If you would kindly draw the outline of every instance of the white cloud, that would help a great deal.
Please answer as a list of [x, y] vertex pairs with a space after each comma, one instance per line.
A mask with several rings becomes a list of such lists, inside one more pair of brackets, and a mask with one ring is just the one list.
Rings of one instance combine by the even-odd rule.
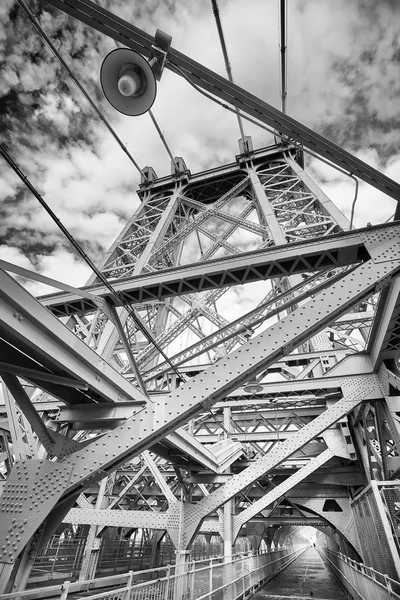
[[[139, 204], [136, 194], [140, 178], [134, 167], [75, 87], [46, 50], [45, 61], [26, 60], [41, 49], [39, 38], [27, 22], [21, 20], [8, 27], [0, 27], [0, 51], [6, 54], [2, 72], [6, 89], [15, 90], [30, 119], [20, 119], [17, 112], [9, 123], [12, 154], [58, 216], [80, 240], [107, 248]], [[391, 58], [396, 40], [396, 7], [388, 3], [368, 3], [320, 0], [289, 2], [288, 71], [288, 112], [316, 129], [332, 124], [332, 134], [353, 143], [355, 134], [347, 127], [354, 115], [346, 114], [356, 89], [367, 102], [365, 126], [360, 129], [360, 145], [366, 148], [357, 155], [394, 178], [398, 177], [399, 157], [385, 158], [385, 165], [375, 147], [394, 147], [400, 138], [395, 127], [384, 126], [377, 140], [376, 123], [368, 127], [369, 111], [379, 119], [390, 119], [396, 115], [396, 65]], [[194, 172], [234, 160], [239, 134], [235, 116], [203, 97], [181, 78], [166, 70], [159, 85], [154, 110], [176, 155], [183, 156], [189, 168]], [[276, 3], [253, 0], [243, 3], [228, 0], [220, 3], [220, 12], [235, 82], [279, 107], [279, 57], [278, 12]], [[162, 3], [154, 1], [136, 4], [112, 1], [110, 9], [154, 35], [157, 26], [173, 36], [173, 47], [224, 75], [223, 59], [210, 3]], [[44, 13], [41, 22], [48, 32], [57, 35], [56, 44], [92, 95], [99, 98], [98, 72], [104, 55], [115, 46], [113, 42], [78, 23], [73, 33], [62, 12]], [[30, 238], [33, 247], [46, 242], [60, 248], [61, 238], [54, 225], [32, 197], [25, 192], [18, 200], [18, 208], [6, 209], [1, 223], [5, 242], [27, 254]], [[130, 118], [119, 115], [102, 98], [99, 103], [141, 165], [152, 165], [159, 176], [169, 174], [170, 160], [148, 116]], [[349, 216], [354, 193], [354, 183], [321, 163], [311, 161], [310, 171], [337, 205]], [[394, 210], [394, 202], [360, 182], [355, 225], [385, 220]], [[20, 184], [12, 172], [5, 168], [1, 175], [2, 198], [12, 195]], [[266, 132], [245, 123], [246, 133], [252, 133], [255, 147], [270, 143], [271, 138]], [[11, 1], [0, 6], [0, 21], [5, 25]], [[371, 62], [359, 58], [372, 52]], [[27, 142], [35, 146], [37, 151], [25, 147]], [[61, 260], [57, 250], [52, 254]]]
[[[89, 267], [70, 253], [64, 249], [56, 249], [51, 256], [37, 254], [32, 261], [18, 248], [10, 246], [0, 246], [0, 259], [1, 259], [39, 274], [44, 275], [57, 281], [75, 286], [81, 286], [85, 284], [91, 274]], [[14, 277], [31, 293], [36, 296], [53, 292], [59, 288], [46, 285], [38, 282], [33, 279], [26, 279], [12, 273], [9, 273]]]

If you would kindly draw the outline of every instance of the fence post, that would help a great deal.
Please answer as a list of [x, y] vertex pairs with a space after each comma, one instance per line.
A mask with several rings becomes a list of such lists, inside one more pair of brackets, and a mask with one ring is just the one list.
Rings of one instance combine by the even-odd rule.
[[211, 556], [210, 560], [209, 577], [209, 590], [208, 590], [211, 594], [213, 587], [213, 559]]
[[386, 586], [390, 596], [392, 596], [393, 592], [393, 591], [390, 578], [389, 577], [387, 574], [384, 574], [384, 578]]
[[[128, 573], [127, 588], [128, 592], [130, 592], [132, 588], [133, 581], [133, 577], [134, 573], [131, 569]], [[129, 599], [129, 595], [128, 593], [128, 597]]]
[[188, 587], [188, 562], [190, 555], [190, 551], [186, 550], [178, 550], [176, 554], [175, 573], [174, 600], [181, 600], [187, 597]]
[[66, 600], [68, 596], [68, 593], [71, 581], [66, 581], [62, 584], [61, 588], [61, 592], [60, 599], [58, 600]]
[[170, 576], [171, 569], [171, 565], [167, 565], [166, 570], [166, 578], [167, 578], [165, 590], [164, 600], [168, 600], [169, 596], [170, 579], [171, 575]]
[[194, 600], [195, 588], [195, 564], [193, 561], [191, 564], [192, 571], [191, 569], [190, 576], [190, 600]]

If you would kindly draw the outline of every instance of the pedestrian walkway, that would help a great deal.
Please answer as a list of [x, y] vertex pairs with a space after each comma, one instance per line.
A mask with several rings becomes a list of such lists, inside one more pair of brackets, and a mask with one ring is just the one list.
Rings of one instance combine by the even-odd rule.
[[309, 599], [318, 600], [346, 600], [347, 596], [343, 591], [332, 574], [325, 565], [316, 548], [309, 548], [286, 569], [285, 569], [258, 591], [255, 595], [251, 596], [251, 600], [286, 600], [290, 599], [297, 600]]

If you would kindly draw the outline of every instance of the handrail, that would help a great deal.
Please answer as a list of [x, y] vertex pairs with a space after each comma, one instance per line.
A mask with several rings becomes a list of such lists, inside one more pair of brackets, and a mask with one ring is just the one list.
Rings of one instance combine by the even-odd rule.
[[[323, 559], [329, 563], [328, 565], [339, 580], [349, 593], [356, 593], [358, 598], [365, 600], [374, 599], [379, 597], [380, 600], [392, 599], [396, 599], [400, 600], [400, 583], [389, 576], [380, 572], [369, 566], [358, 562], [339, 552], [335, 552], [326, 548], [323, 549], [317, 548]], [[354, 584], [358, 581], [358, 587]], [[354, 578], [352, 582], [350, 576]], [[337, 565], [334, 559], [336, 559]]]
[[[250, 552], [244, 552], [233, 555], [230, 561], [225, 562], [223, 556], [213, 557], [188, 563], [184, 573], [177, 573], [177, 565], [169, 565], [161, 567], [111, 576], [82, 581], [72, 582], [66, 581], [62, 584], [23, 591], [17, 591], [0, 595], [0, 600], [40, 600], [49, 599], [68, 600], [69, 594], [99, 590], [95, 595], [88, 596], [86, 600], [97, 600], [109, 598], [118, 593], [128, 593], [132, 590], [144, 588], [157, 584], [160, 588], [163, 584], [167, 586], [188, 583], [191, 577], [197, 576], [202, 573], [211, 572], [217, 568], [223, 571], [251, 559], [265, 561], [265, 563], [237, 578], [224, 584], [221, 589], [241, 581], [244, 577], [248, 577], [267, 567], [269, 571], [277, 572], [286, 566], [302, 552], [304, 548], [289, 552], [287, 548], [281, 548], [258, 553]], [[206, 593], [202, 598], [210, 598], [215, 589]], [[252, 581], [252, 586], [259, 584]], [[117, 597], [125, 598], [124, 594]], [[282, 561], [286, 562], [282, 565]]]

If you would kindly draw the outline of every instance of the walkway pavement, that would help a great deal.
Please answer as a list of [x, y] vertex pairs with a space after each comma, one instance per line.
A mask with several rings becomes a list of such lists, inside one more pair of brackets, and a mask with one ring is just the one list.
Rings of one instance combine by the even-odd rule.
[[316, 548], [309, 548], [286, 569], [279, 574], [256, 593], [255, 595], [251, 596], [251, 600], [303, 600], [312, 598], [314, 600], [346, 600], [346, 596], [334, 577], [325, 565]]

